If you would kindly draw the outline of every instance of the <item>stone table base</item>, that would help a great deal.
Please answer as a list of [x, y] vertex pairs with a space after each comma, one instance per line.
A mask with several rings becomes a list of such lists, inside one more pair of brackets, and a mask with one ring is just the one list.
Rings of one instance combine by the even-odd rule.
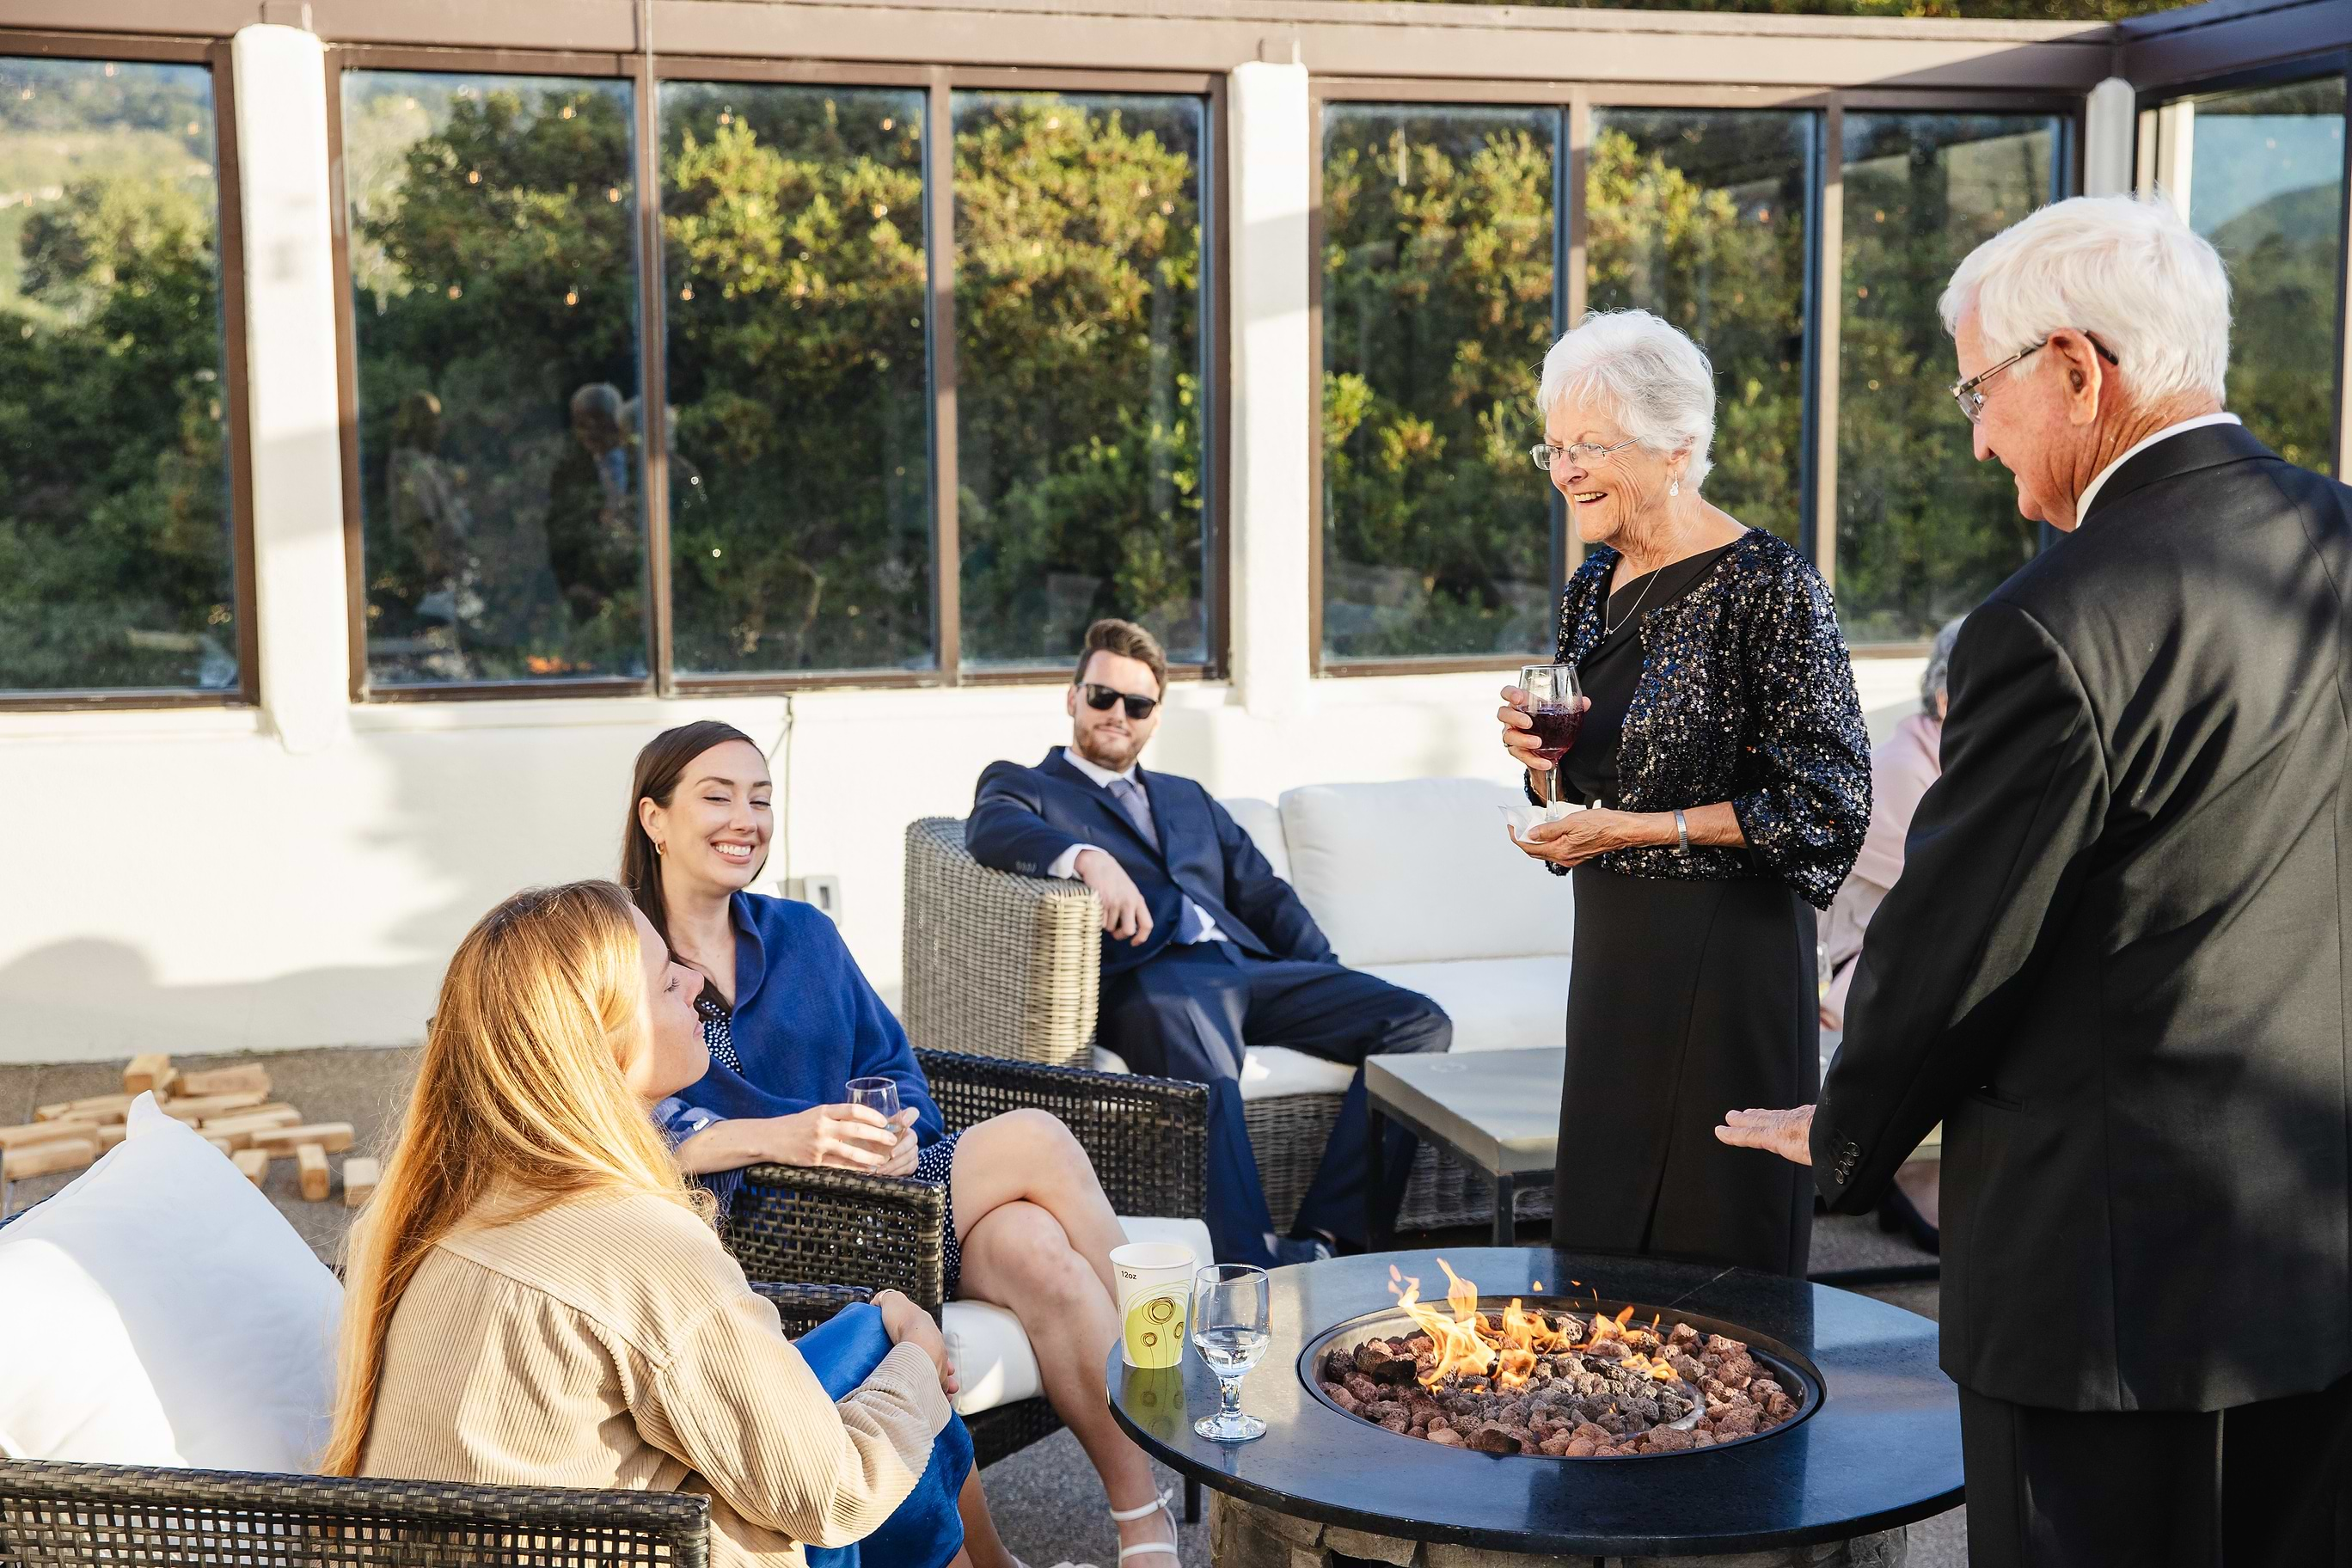
[[1213, 1568], [1347, 1568], [1351, 1560], [1410, 1568], [1903, 1568], [1908, 1558], [1906, 1532], [1899, 1530], [1816, 1545], [1717, 1555], [1627, 1558], [1522, 1554], [1372, 1534], [1293, 1517], [1212, 1491], [1210, 1499], [1210, 1547]]

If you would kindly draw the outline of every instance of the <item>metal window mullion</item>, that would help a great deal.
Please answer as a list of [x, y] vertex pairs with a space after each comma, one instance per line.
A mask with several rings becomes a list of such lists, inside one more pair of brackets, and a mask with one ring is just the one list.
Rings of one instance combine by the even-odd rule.
[[631, 66], [636, 125], [635, 171], [639, 237], [637, 268], [641, 465], [646, 558], [646, 599], [652, 683], [658, 695], [671, 696], [675, 689], [668, 468], [668, 412], [667, 397], [667, 321], [658, 101], [648, 5], [641, 16], [638, 52]]
[[1330, 108], [1318, 79], [1309, 74], [1308, 106], [1312, 151], [1309, 160], [1308, 395], [1311, 421], [1307, 457], [1309, 547], [1307, 562], [1309, 678], [1327, 675], [1324, 597], [1328, 525], [1325, 500], [1325, 459], [1322, 411], [1326, 343], [1325, 313], [1327, 304], [1323, 260], [1327, 231], [1324, 206], [1324, 173], [1328, 152], [1327, 117]]
[[[1555, 277], [1554, 300], [1559, 313], [1555, 337], [1582, 320], [1589, 304], [1588, 193], [1592, 108], [1589, 89], [1581, 86], [1572, 88], [1554, 144], [1562, 150], [1556, 157], [1555, 216], [1556, 254], [1560, 258]], [[1583, 562], [1584, 550], [1581, 539], [1569, 525], [1565, 502], [1547, 475], [1548, 506], [1553, 531], [1552, 554], [1557, 565], [1554, 591]]]
[[1811, 416], [1809, 524], [1814, 563], [1825, 583], [1835, 591], [1838, 534], [1838, 428], [1843, 294], [1843, 99], [1833, 94], [1822, 117], [1820, 154], [1816, 161], [1814, 305], [1809, 335], [1812, 363], [1809, 400]]
[[928, 331], [931, 387], [931, 484], [934, 634], [941, 681], [953, 686], [961, 679], [961, 562], [957, 498], [957, 383], [952, 126], [953, 103], [950, 74], [943, 68], [932, 71], [928, 90], [924, 163], [926, 231], [930, 285]]
[[2336, 298], [2336, 320], [2337, 381], [2334, 395], [2336, 476], [2340, 481], [2352, 471], [2352, 421], [2345, 417], [2347, 389], [2352, 387], [2352, 288], [2347, 288], [2347, 279], [2352, 279], [2352, 51], [2347, 51], [2339, 63], [2347, 83], [2345, 160], [2339, 171], [2339, 247]]
[[239, 699], [249, 705], [260, 702], [257, 586], [252, 485], [241, 182], [235, 111], [235, 79], [230, 45], [222, 41], [205, 50], [215, 107], [216, 216], [215, 256], [221, 297], [221, 331], [226, 389], [224, 452], [226, 461], [231, 531], [231, 605], [236, 623]]

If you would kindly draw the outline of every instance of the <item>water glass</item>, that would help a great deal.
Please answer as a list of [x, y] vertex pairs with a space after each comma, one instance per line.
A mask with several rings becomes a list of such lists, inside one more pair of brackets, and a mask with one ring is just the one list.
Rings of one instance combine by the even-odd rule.
[[1252, 1266], [1225, 1264], [1201, 1268], [1194, 1277], [1191, 1322], [1192, 1342], [1220, 1383], [1221, 1409], [1195, 1423], [1196, 1433], [1215, 1442], [1240, 1442], [1256, 1438], [1266, 1430], [1263, 1420], [1242, 1412], [1239, 1404], [1241, 1380], [1264, 1357], [1270, 1342], [1270, 1284], [1266, 1270]]
[[887, 1121], [897, 1117], [901, 1108], [897, 1081], [887, 1077], [866, 1077], [849, 1079], [846, 1088], [848, 1103], [871, 1108]]

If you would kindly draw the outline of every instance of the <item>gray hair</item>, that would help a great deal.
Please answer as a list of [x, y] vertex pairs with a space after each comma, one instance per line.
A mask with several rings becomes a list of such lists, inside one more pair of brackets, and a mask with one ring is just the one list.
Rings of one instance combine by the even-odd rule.
[[[1981, 244], [1957, 268], [1938, 305], [1948, 332], [1973, 307], [1986, 355], [1998, 361], [2067, 327], [2091, 334], [2116, 357], [2136, 398], [2158, 402], [2194, 393], [2222, 399], [2229, 358], [2231, 287], [2218, 251], [2185, 222], [2168, 197], [2159, 193], [2145, 200], [2128, 195], [2072, 198], [2045, 206]], [[2009, 372], [2018, 377], [2040, 368], [2030, 359]]]
[[1654, 454], [1689, 453], [1686, 479], [1696, 490], [1711, 468], [1708, 454], [1714, 431], [1716, 397], [1713, 368], [1706, 355], [1688, 336], [1649, 311], [1631, 309], [1591, 312], [1553, 345], [1544, 360], [1538, 398], [1539, 414], [1547, 416], [1564, 397], [1597, 395], [1607, 404], [1627, 436]]
[[1934, 638], [1921, 680], [1922, 710], [1929, 717], [1937, 717], [1937, 699], [1948, 693], [1950, 664], [1956, 644], [1967, 616], [1965, 613], [1946, 623]]

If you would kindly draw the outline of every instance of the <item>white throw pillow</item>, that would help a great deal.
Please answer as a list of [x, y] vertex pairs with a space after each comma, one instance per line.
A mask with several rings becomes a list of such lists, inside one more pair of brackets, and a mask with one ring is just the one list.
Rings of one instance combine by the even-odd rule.
[[1358, 967], [1412, 963], [1569, 954], [1572, 950], [1574, 914], [1571, 886], [1511, 844], [1500, 806], [1525, 800], [1519, 788], [1476, 779], [1424, 778], [1397, 782], [1303, 786], [1284, 793], [1280, 805], [1294, 887], [1344, 963]]
[[127, 1139], [66, 1189], [0, 1231], [0, 1458], [306, 1473], [325, 1443], [333, 1394], [333, 1343], [342, 1300], [340, 1284], [267, 1198], [215, 1148], [141, 1095], [129, 1110]]

